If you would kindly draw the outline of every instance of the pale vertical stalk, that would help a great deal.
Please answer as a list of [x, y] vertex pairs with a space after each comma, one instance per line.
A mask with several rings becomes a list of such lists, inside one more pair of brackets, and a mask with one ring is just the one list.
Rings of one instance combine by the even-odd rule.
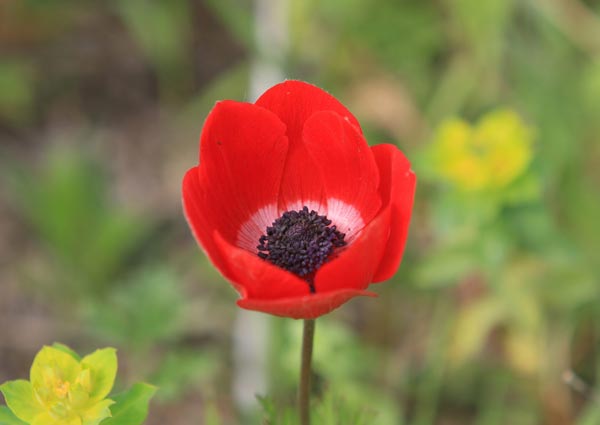
[[[239, 411], [243, 414], [248, 414], [257, 408], [256, 394], [266, 394], [268, 379], [268, 369], [267, 364], [269, 340], [269, 316], [262, 314], [239, 309], [234, 323], [233, 340], [233, 359], [234, 363], [233, 386], [233, 397]], [[253, 101], [268, 88], [284, 79], [281, 64], [285, 57], [288, 40], [288, 0], [255, 0], [254, 16], [255, 24], [255, 45], [256, 49], [250, 73], [249, 101]]]
[[282, 68], [288, 48], [289, 0], [255, 0], [255, 52], [250, 77], [250, 100], [253, 101], [267, 89], [285, 78], [284, 72]]
[[257, 407], [256, 394], [266, 394], [267, 384], [267, 351], [269, 336], [267, 316], [262, 314], [239, 309], [234, 324], [232, 347], [233, 352], [234, 372], [232, 378], [233, 396], [237, 409], [243, 416], [250, 415]]

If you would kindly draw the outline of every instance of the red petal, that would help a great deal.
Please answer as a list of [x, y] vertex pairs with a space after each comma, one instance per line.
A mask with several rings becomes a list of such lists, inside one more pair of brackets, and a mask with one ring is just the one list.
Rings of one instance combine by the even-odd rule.
[[373, 146], [372, 150], [380, 172], [380, 193], [385, 206], [388, 202], [391, 207], [391, 231], [384, 255], [373, 278], [374, 283], [390, 279], [398, 268], [404, 251], [412, 210], [416, 185], [416, 176], [411, 170], [409, 161], [396, 146], [389, 144]]
[[360, 132], [360, 125], [352, 113], [335, 98], [331, 95], [323, 90], [311, 84], [305, 82], [294, 80], [288, 80], [274, 86], [269, 89], [258, 98], [256, 104], [272, 111], [285, 123], [288, 129], [288, 137], [295, 136], [299, 141], [304, 125], [305, 121], [315, 113], [321, 111], [335, 111], [344, 118], [347, 118]]
[[364, 289], [372, 282], [373, 276], [382, 259], [390, 232], [390, 209], [386, 208], [376, 218], [364, 228], [356, 240], [344, 251], [340, 253], [338, 257], [325, 264], [317, 273], [315, 279], [315, 286], [317, 294], [343, 289], [353, 289], [360, 290]]
[[[207, 194], [200, 204], [201, 213], [205, 215], [207, 223], [211, 229], [216, 229], [229, 241], [235, 243], [240, 226], [261, 208], [270, 205], [276, 206], [281, 178], [288, 145], [285, 135], [286, 127], [276, 115], [265, 109], [252, 104], [230, 101], [224, 101], [216, 104], [207, 119], [200, 139], [200, 181]], [[256, 235], [257, 244], [260, 235]]]
[[[379, 185], [379, 172], [372, 153], [364, 138], [348, 120], [343, 118], [335, 112], [329, 111], [322, 111], [314, 114], [306, 121], [303, 134], [304, 143], [318, 170], [320, 170], [328, 201], [333, 198], [343, 201], [357, 209], [360, 213], [364, 223], [370, 222], [380, 209], [381, 201], [377, 189]], [[338, 229], [345, 233], [361, 229]]]
[[241, 307], [246, 309], [259, 311], [279, 316], [297, 319], [312, 319], [328, 313], [354, 297], [359, 296], [365, 296], [376, 297], [377, 295], [371, 292], [367, 291], [348, 289], [324, 293], [318, 293], [296, 298], [285, 298], [274, 300], [265, 300], [246, 298], [238, 300], [237, 304]]
[[207, 201], [207, 195], [205, 189], [200, 184], [198, 167], [194, 167], [185, 174], [182, 187], [184, 213], [190, 227], [197, 241], [206, 254], [214, 265], [226, 276], [230, 274], [223, 257], [217, 247], [213, 239], [212, 234], [213, 228], [210, 222], [210, 218], [205, 212]]
[[264, 107], [274, 112], [287, 127], [287, 134], [289, 141], [289, 150], [281, 185], [279, 205], [282, 211], [297, 205], [298, 201], [302, 204], [309, 204], [313, 201], [325, 205], [325, 196], [320, 174], [314, 171], [315, 165], [302, 142], [302, 133], [304, 125], [307, 119], [317, 112], [322, 111], [334, 111], [345, 118], [360, 130], [359, 123], [351, 113], [338, 101], [334, 97], [317, 87], [300, 81], [286, 81], [269, 89], [256, 101], [256, 105]]
[[214, 240], [226, 263], [230, 273], [226, 276], [240, 292], [242, 296], [261, 300], [261, 301], [292, 297], [299, 297], [310, 294], [310, 289], [308, 283], [291, 273], [260, 258], [255, 254], [231, 244], [217, 231], [214, 234]]

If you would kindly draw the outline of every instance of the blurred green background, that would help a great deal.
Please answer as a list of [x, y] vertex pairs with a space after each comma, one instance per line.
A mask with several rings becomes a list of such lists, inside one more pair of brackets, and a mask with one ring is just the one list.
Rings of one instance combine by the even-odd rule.
[[268, 82], [270, 73], [313, 82], [335, 95], [358, 117], [370, 143], [395, 142], [411, 159], [419, 181], [409, 241], [401, 269], [392, 281], [375, 287], [379, 299], [356, 299], [318, 321], [315, 359], [318, 424], [497, 425], [600, 425], [600, 262], [600, 0], [195, 0], [3, 0], [0, 4], [0, 382], [26, 376], [33, 356], [43, 344], [60, 341], [83, 353], [107, 344], [120, 349], [120, 387], [142, 378], [161, 387], [147, 424], [290, 424], [299, 363], [300, 321], [268, 318], [267, 393], [258, 412], [243, 412], [232, 391], [236, 375], [233, 332], [237, 314], [236, 296], [197, 247], [185, 223], [180, 206], [180, 183], [185, 171], [196, 163], [198, 137], [206, 114], [217, 99], [251, 100], [258, 80]]

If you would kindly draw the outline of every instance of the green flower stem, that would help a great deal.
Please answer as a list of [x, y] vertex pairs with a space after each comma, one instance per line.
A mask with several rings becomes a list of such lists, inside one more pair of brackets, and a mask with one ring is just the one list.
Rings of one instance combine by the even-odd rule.
[[301, 354], [301, 364], [300, 381], [298, 397], [298, 406], [300, 422], [301, 425], [310, 425], [310, 399], [311, 377], [312, 372], [311, 367], [314, 335], [315, 329], [315, 319], [305, 319], [303, 327], [303, 334]]

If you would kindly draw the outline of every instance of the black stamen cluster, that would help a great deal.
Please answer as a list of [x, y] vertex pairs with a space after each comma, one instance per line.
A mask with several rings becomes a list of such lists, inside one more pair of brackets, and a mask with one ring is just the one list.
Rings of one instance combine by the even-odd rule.
[[346, 245], [344, 239], [345, 235], [337, 230], [335, 225], [331, 226], [331, 221], [325, 216], [318, 215], [314, 210], [310, 212], [305, 205], [300, 211], [287, 211], [273, 223], [259, 239], [258, 256], [301, 277], [306, 277], [315, 271], [328, 260], [328, 258], [335, 248]]

